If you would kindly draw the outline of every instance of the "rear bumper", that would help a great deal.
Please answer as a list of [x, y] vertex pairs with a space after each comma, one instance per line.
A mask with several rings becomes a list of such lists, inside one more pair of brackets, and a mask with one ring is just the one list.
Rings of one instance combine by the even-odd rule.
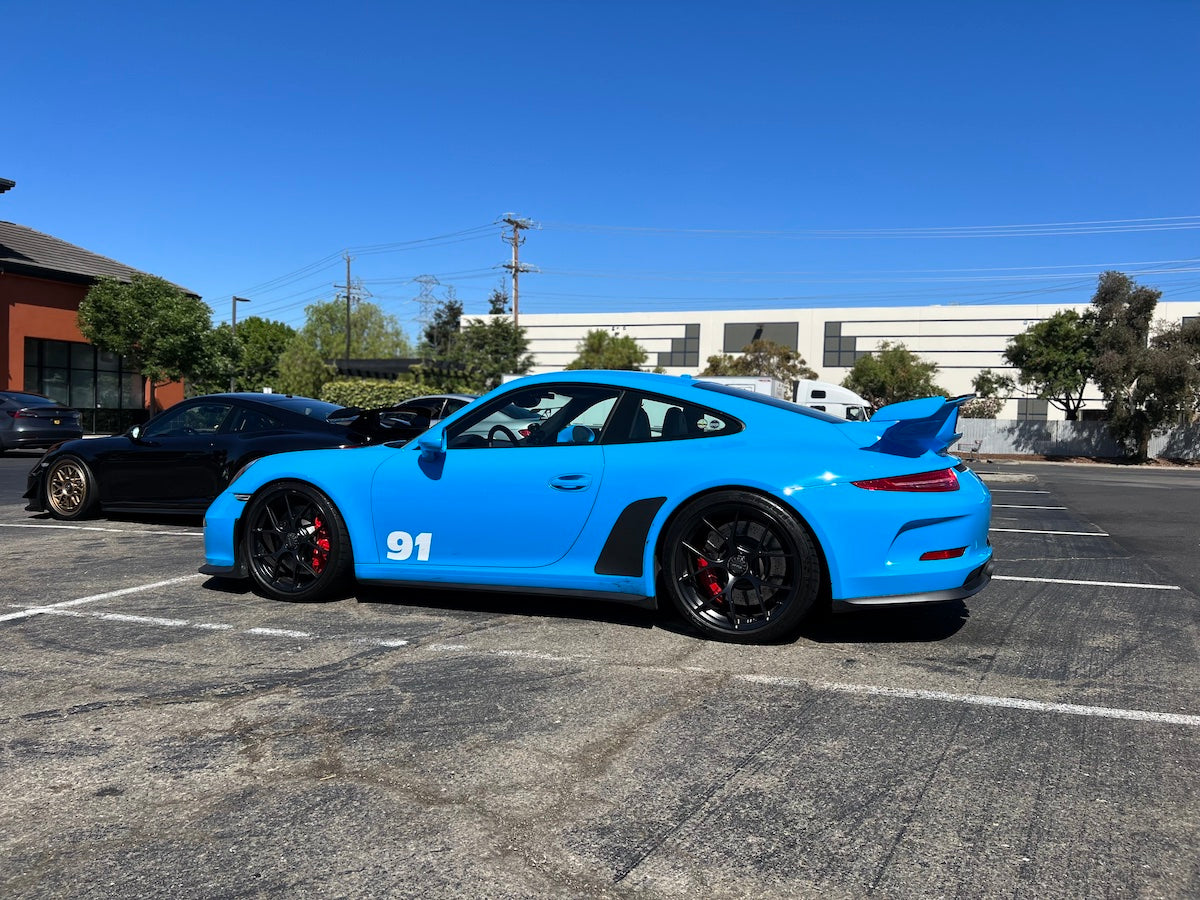
[[83, 436], [82, 430], [65, 432], [61, 429], [31, 430], [8, 432], [0, 440], [3, 449], [9, 450], [16, 449], [47, 449], [65, 441], [79, 439]]
[[900, 606], [947, 602], [965, 599], [974, 595], [984, 589], [992, 579], [993, 563], [990, 558], [986, 563], [971, 572], [964, 583], [958, 587], [933, 591], [908, 594], [835, 600], [833, 604], [835, 609], [863, 606]]

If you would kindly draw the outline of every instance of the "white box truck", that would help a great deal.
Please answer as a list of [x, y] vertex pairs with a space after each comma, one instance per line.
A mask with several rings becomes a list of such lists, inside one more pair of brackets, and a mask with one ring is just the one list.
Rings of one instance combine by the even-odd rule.
[[867, 421], [871, 413], [870, 403], [849, 389], [834, 384], [811, 380], [798, 380], [794, 394], [788, 385], [777, 379], [767, 376], [697, 376], [697, 380], [723, 384], [793, 402], [826, 412], [831, 415], [852, 421]]
[[801, 380], [797, 383], [795, 402], [850, 421], [865, 421], [869, 419], [871, 411], [870, 405], [866, 400], [847, 388], [834, 384], [811, 380]]

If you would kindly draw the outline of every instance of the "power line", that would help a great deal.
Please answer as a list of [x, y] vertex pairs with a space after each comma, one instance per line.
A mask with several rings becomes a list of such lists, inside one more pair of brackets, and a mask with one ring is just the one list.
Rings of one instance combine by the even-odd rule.
[[762, 229], [729, 229], [574, 223], [544, 223], [543, 228], [566, 231], [656, 234], [678, 234], [723, 237], [760, 237], [819, 240], [872, 239], [937, 239], [1104, 234], [1200, 229], [1200, 215], [1185, 216], [1042, 223], [971, 226], [929, 226], [886, 228], [766, 230]]

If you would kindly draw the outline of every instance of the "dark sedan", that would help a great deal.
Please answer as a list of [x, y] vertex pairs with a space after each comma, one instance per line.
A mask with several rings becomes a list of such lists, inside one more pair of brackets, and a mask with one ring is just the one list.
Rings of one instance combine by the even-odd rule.
[[144, 424], [112, 437], [66, 441], [47, 452], [28, 475], [27, 511], [47, 511], [55, 518], [69, 520], [84, 518], [99, 511], [120, 512], [202, 514], [212, 500], [242, 467], [256, 458], [283, 451], [359, 446], [391, 438], [387, 426], [360, 410], [347, 410], [323, 401], [286, 395], [245, 393], [202, 396], [174, 405]]
[[65, 440], [76, 439], [82, 437], [81, 416], [77, 410], [64, 406], [45, 396], [29, 392], [0, 391], [0, 453], [12, 449], [44, 449]]

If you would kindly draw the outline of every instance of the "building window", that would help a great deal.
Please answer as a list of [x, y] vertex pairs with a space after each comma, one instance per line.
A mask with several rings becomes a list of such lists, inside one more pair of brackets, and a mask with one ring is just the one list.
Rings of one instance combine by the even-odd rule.
[[781, 323], [726, 323], [724, 331], [723, 352], [728, 353], [742, 352], [747, 345], [756, 340], [766, 340], [786, 347], [794, 351], [798, 350], [798, 325], [795, 321]]
[[700, 324], [685, 324], [684, 329], [684, 338], [671, 338], [671, 350], [667, 352], [659, 352], [657, 356], [657, 365], [664, 367], [699, 367]]
[[146, 421], [147, 415], [144, 406], [144, 378], [124, 360], [115, 354], [101, 351], [89, 344], [26, 337], [24, 346], [25, 354], [24, 389], [43, 394], [61, 403], [82, 411], [84, 431], [95, 433], [109, 433], [121, 431], [133, 423]]
[[1046, 421], [1048, 417], [1048, 401], [1043, 399], [1029, 398], [1019, 398], [1017, 402], [1017, 421]]
[[852, 367], [859, 358], [868, 355], [870, 351], [857, 349], [857, 337], [843, 337], [842, 332], [842, 322], [826, 322], [824, 333], [823, 360], [823, 367]]

